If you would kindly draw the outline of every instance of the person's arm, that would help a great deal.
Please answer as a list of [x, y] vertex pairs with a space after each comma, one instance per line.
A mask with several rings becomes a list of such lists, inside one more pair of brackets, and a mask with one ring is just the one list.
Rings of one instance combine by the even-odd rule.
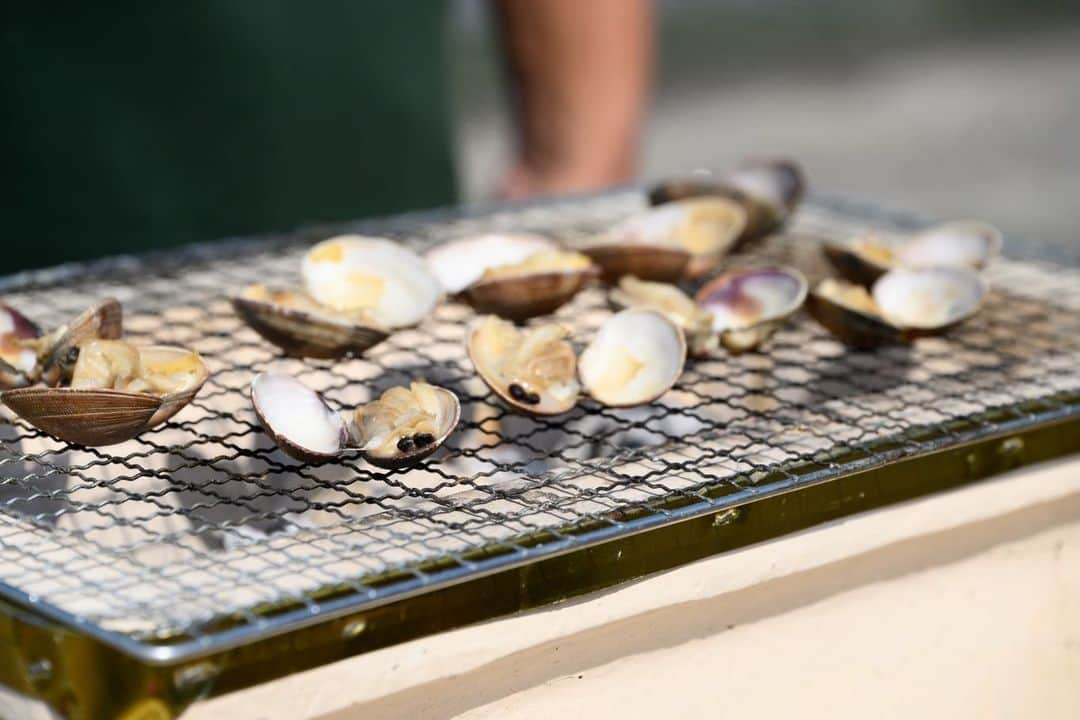
[[500, 193], [509, 198], [589, 190], [629, 180], [634, 174], [638, 138], [644, 118], [650, 84], [653, 48], [651, 0], [496, 0], [497, 17], [515, 92], [518, 133], [517, 160], [504, 181]]

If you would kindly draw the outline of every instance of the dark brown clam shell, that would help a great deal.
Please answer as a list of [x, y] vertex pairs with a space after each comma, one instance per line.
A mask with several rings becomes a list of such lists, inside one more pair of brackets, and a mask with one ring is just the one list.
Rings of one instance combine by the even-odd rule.
[[89, 447], [111, 445], [129, 440], [151, 426], [153, 418], [163, 405], [163, 399], [149, 394], [100, 389], [79, 389], [36, 386], [3, 392], [3, 402], [27, 422], [50, 435], [65, 442]]
[[841, 244], [825, 242], [822, 247], [824, 254], [839, 276], [851, 282], [870, 288], [875, 281], [889, 270], [889, 268], [879, 264], [857, 252], [851, 247]]
[[534, 273], [479, 281], [462, 292], [464, 299], [479, 313], [492, 314], [518, 322], [531, 318], [552, 313], [571, 299], [592, 280], [598, 275], [597, 267], [591, 266], [583, 269]]
[[680, 248], [641, 244], [610, 244], [582, 248], [581, 252], [589, 257], [600, 268], [602, 281], [614, 285], [622, 276], [633, 275], [643, 280], [672, 283], [681, 278], [691, 259], [690, 253]]
[[[200, 390], [209, 374], [203, 364], [201, 375], [192, 386], [182, 391], [162, 396], [122, 390], [37, 386], [6, 391], [0, 397], [7, 406], [26, 421], [56, 438], [70, 443], [91, 447], [116, 444], [133, 438], [145, 431], [165, 422], [187, 405]], [[180, 351], [179, 349], [162, 346], [150, 346], [140, 350]]]
[[389, 337], [389, 331], [376, 327], [338, 321], [277, 303], [236, 296], [230, 298], [234, 309], [244, 322], [265, 339], [292, 356], [326, 359], [334, 359], [352, 355], [360, 355]]
[[806, 306], [808, 311], [817, 321], [845, 344], [860, 349], [871, 349], [884, 345], [903, 343], [912, 340], [917, 334], [910, 330], [897, 327], [879, 317], [847, 307], [815, 292], [811, 292], [807, 297]]

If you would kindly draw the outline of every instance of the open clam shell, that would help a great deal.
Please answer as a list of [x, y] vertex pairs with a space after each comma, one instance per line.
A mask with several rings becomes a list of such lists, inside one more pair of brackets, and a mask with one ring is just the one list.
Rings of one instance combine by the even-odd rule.
[[563, 414], [573, 408], [581, 391], [577, 376], [577, 359], [564, 328], [551, 324], [524, 329], [515, 328], [511, 323], [492, 316], [477, 319], [470, 331], [467, 348], [469, 357], [481, 379], [509, 406], [527, 414], [542, 416]]
[[261, 425], [283, 452], [303, 462], [324, 462], [336, 459], [348, 450], [354, 450], [372, 464], [382, 468], [396, 469], [421, 461], [435, 452], [455, 429], [460, 419], [460, 403], [455, 395], [446, 389], [424, 384], [437, 408], [432, 414], [435, 430], [429, 441], [419, 445], [412, 443], [407, 447], [405, 443], [370, 447], [372, 438], [364, 437], [368, 427], [362, 420], [363, 410], [381, 401], [374, 401], [358, 409], [359, 422], [344, 417], [330, 408], [318, 393], [290, 375], [266, 371], [257, 376], [249, 388], [252, 404]]
[[25, 386], [31, 384], [38, 369], [38, 352], [28, 345], [25, 341], [37, 339], [41, 334], [39, 327], [15, 309], [0, 302], [0, 388], [5, 389]]
[[609, 304], [617, 310], [634, 308], [656, 310], [665, 314], [683, 330], [688, 346], [688, 351], [692, 357], [706, 357], [716, 350], [719, 344], [719, 335], [712, 328], [712, 314], [698, 304], [675, 285], [640, 280], [633, 276], [624, 276], [608, 294]]
[[[671, 270], [680, 262], [680, 251], [688, 255], [681, 274], [695, 278], [712, 270], [728, 252], [742, 232], [746, 222], [746, 213], [739, 203], [724, 197], [702, 197], [683, 200], [652, 208], [630, 217], [587, 245], [584, 251], [603, 267], [605, 277], [611, 282], [628, 273], [647, 280], [673, 281]], [[645, 247], [651, 252], [642, 252]]]
[[442, 295], [441, 286], [421, 257], [402, 245], [387, 239], [354, 235], [344, 235], [327, 239], [311, 248], [304, 258], [301, 267], [305, 291], [319, 304], [341, 313], [368, 311], [377, 326], [392, 330], [417, 324], [430, 314]]
[[986, 284], [976, 272], [965, 268], [951, 267], [936, 267], [924, 269], [899, 269], [888, 272], [875, 282], [870, 295], [859, 286], [830, 280], [824, 281], [810, 296], [807, 307], [818, 321], [847, 344], [862, 348], [871, 348], [884, 344], [910, 341], [919, 337], [942, 333], [959, 324], [976, 313], [983, 303], [987, 290]]
[[186, 371], [186, 378], [182, 386], [172, 392], [160, 394], [103, 388], [86, 388], [34, 386], [5, 391], [2, 396], [3, 402], [24, 420], [50, 435], [66, 442], [89, 447], [110, 445], [126, 441], [168, 420], [193, 399], [208, 377], [206, 366], [196, 353], [185, 349], [165, 346], [138, 347], [140, 360], [148, 368], [164, 369], [171, 364], [192, 358], [194, 370]]
[[122, 333], [122, 307], [117, 299], [109, 297], [99, 301], [68, 323], [53, 331], [48, 338], [43, 339], [43, 354], [41, 379], [46, 385], [56, 386], [70, 380], [78, 355], [78, 344], [91, 339], [118, 339]]
[[265, 339], [292, 356], [332, 359], [353, 355], [360, 355], [389, 337], [389, 331], [374, 324], [355, 321], [344, 316], [282, 301], [292, 294], [287, 291], [272, 291], [256, 293], [247, 291], [230, 299], [234, 309], [244, 322]]
[[749, 159], [720, 178], [696, 177], [668, 180], [657, 184], [649, 192], [649, 202], [655, 206], [693, 198], [710, 197], [724, 197], [739, 203], [745, 211], [746, 221], [735, 246], [761, 238], [779, 228], [796, 209], [805, 192], [805, 179], [800, 167], [790, 159]]
[[846, 243], [826, 243], [823, 248], [825, 255], [841, 277], [869, 287], [888, 271], [895, 268], [957, 267], [981, 270], [999, 253], [1002, 242], [1001, 233], [991, 225], [977, 221], [954, 221], [933, 226], [890, 243], [873, 232]]
[[496, 233], [462, 238], [439, 244], [423, 255], [431, 271], [447, 293], [453, 295], [459, 293], [480, 280], [486, 270], [494, 267], [519, 263], [536, 253], [557, 251], [559, 247], [554, 241], [544, 236], [528, 233]]
[[[440, 448], [459, 423], [461, 412], [460, 402], [455, 394], [446, 389], [421, 382], [413, 382], [407, 391], [402, 387], [392, 388], [385, 392], [379, 399], [357, 408], [352, 431], [365, 459], [372, 464], [385, 469], [397, 469], [420, 462], [430, 456]], [[367, 423], [369, 417], [395, 405], [398, 399], [390, 397], [395, 394], [399, 397], [406, 396], [408, 404], [414, 404], [416, 409], [403, 411], [397, 410], [398, 415], [394, 422], [395, 432], [400, 430], [396, 423], [410, 421], [406, 419], [419, 409], [428, 414], [428, 420], [421, 422], [425, 427], [429, 425], [431, 432], [421, 432], [410, 431], [396, 440], [382, 441], [378, 422]], [[370, 425], [374, 425], [376, 429], [370, 429]]]
[[609, 407], [630, 407], [650, 403], [668, 391], [678, 379], [684, 367], [686, 352], [686, 344], [682, 330], [663, 313], [652, 310], [629, 309], [619, 312], [606, 321], [582, 353], [578, 361], [578, 372], [583, 387], [594, 400]]
[[[530, 318], [552, 313], [572, 298], [599, 274], [599, 269], [585, 257], [575, 253], [541, 253], [541, 255], [554, 258], [557, 263], [561, 257], [577, 258], [575, 266], [562, 268], [557, 265], [548, 270], [541, 264], [514, 274], [490, 276], [499, 268], [489, 268], [488, 274], [465, 289], [461, 294], [478, 313], [488, 313], [519, 322]], [[528, 262], [539, 255], [534, 255], [522, 262]]]
[[712, 315], [712, 329], [719, 334], [720, 342], [731, 351], [740, 352], [756, 348], [772, 334], [782, 321], [798, 310], [806, 299], [808, 288], [807, 279], [796, 269], [783, 267], [771, 267], [730, 272], [715, 278], [700, 289], [695, 298], [698, 305]]
[[321, 462], [337, 458], [346, 446], [349, 436], [344, 418], [328, 407], [320, 395], [297, 379], [284, 373], [263, 372], [252, 381], [249, 392], [253, 407], [260, 424], [281, 450], [290, 456], [303, 462]]

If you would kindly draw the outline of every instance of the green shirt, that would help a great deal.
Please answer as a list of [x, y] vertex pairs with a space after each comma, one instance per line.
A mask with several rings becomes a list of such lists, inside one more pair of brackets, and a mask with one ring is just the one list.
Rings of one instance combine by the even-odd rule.
[[10, 4], [0, 34], [0, 95], [4, 117], [0, 139], [6, 169], [2, 203], [5, 256], [0, 273], [84, 258], [385, 213], [452, 203], [454, 194], [444, 74], [444, 6], [439, 0], [203, 0], [60, 3], [35, 0]]

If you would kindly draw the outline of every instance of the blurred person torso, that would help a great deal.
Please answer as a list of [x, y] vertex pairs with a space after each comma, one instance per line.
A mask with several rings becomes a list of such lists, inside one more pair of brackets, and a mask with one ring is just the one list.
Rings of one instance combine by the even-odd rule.
[[5, 127], [1, 139], [7, 172], [3, 199], [7, 254], [3, 272], [123, 252], [134, 252], [184, 243], [446, 204], [455, 198], [444, 72], [444, 8], [441, 0], [377, 1], [216, 0], [199, 2], [16, 3], [6, 7], [0, 54]]

